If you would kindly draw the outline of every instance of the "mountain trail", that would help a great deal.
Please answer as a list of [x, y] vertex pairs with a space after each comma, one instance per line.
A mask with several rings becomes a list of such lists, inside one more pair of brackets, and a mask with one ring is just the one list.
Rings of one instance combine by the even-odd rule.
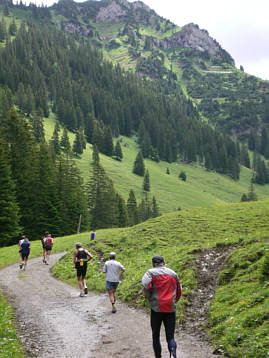
[[[29, 357], [48, 358], [102, 358], [107, 356], [118, 358], [154, 358], [152, 347], [151, 332], [148, 314], [143, 311], [131, 308], [121, 302], [117, 303], [117, 313], [112, 315], [110, 304], [106, 294], [99, 295], [91, 293], [84, 297], [78, 297], [79, 290], [53, 278], [50, 272], [50, 267], [65, 254], [56, 254], [51, 256], [50, 266], [42, 264], [42, 258], [30, 259], [26, 271], [20, 271], [17, 264], [1, 270], [0, 281], [0, 288], [7, 300], [13, 307], [17, 324], [18, 333], [25, 350], [25, 354]], [[209, 343], [194, 335], [189, 334], [177, 327], [175, 336], [178, 346], [178, 358], [212, 358], [217, 357]], [[166, 343], [164, 329], [161, 333], [162, 339], [163, 357], [169, 357]]]

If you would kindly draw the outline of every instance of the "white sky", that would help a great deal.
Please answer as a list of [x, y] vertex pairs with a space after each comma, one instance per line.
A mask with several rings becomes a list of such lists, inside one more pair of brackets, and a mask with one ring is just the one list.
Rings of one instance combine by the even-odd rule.
[[[269, 80], [269, 0], [186, 0], [143, 0], [143, 2], [153, 9], [159, 15], [170, 20], [177, 25], [182, 26], [192, 22], [198, 25], [202, 29], [206, 29], [209, 33], [234, 59], [237, 67], [242, 65], [247, 73]], [[31, 0], [32, 2], [49, 6], [57, 1], [52, 0]], [[27, 4], [30, 0], [26, 0]], [[127, 0], [132, 2], [135, 0]]]

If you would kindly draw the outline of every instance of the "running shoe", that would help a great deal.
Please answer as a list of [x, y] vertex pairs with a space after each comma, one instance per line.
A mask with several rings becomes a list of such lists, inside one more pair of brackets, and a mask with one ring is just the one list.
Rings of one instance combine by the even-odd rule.
[[82, 291], [81, 291], [79, 296], [82, 297], [84, 296], [84, 292]]
[[24, 264], [19, 264], [19, 268], [22, 269], [23, 265]]
[[172, 348], [170, 352], [170, 357], [172, 358], [176, 358], [176, 348]]
[[116, 307], [113, 305], [112, 308], [112, 313], [116, 313], [117, 311]]
[[86, 286], [84, 289], [84, 294], [88, 294], [88, 288]]

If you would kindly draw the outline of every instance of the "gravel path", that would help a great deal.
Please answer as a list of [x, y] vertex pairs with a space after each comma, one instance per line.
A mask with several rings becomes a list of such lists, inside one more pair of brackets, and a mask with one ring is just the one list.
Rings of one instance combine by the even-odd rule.
[[[30, 260], [25, 271], [20, 271], [17, 265], [13, 265], [1, 270], [0, 279], [0, 288], [7, 300], [13, 306], [16, 318], [18, 331], [26, 353], [29, 357], [48, 358], [101, 358], [105, 357], [130, 358], [153, 358], [149, 317], [146, 313], [131, 308], [121, 303], [117, 303], [118, 313], [112, 314], [107, 294], [99, 295], [90, 293], [84, 297], [78, 297], [79, 290], [53, 278], [50, 273], [50, 267], [64, 254], [56, 254], [51, 256], [50, 266], [44, 265], [41, 258]], [[177, 328], [176, 333], [176, 340], [178, 344], [178, 358], [214, 358], [213, 348]], [[164, 337], [164, 331], [162, 331], [163, 358], [169, 357]]]

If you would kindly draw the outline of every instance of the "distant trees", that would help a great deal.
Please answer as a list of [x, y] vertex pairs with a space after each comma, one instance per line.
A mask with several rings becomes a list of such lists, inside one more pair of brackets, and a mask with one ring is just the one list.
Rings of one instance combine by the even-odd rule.
[[150, 190], [150, 183], [149, 172], [147, 169], [144, 177], [143, 186], [143, 190], [149, 192]]
[[133, 173], [138, 175], [140, 176], [144, 176], [145, 172], [145, 170], [144, 159], [141, 150], [137, 155], [134, 164], [133, 169]]
[[186, 173], [183, 171], [182, 170], [179, 174], [179, 178], [183, 181], [186, 181], [187, 179]]

